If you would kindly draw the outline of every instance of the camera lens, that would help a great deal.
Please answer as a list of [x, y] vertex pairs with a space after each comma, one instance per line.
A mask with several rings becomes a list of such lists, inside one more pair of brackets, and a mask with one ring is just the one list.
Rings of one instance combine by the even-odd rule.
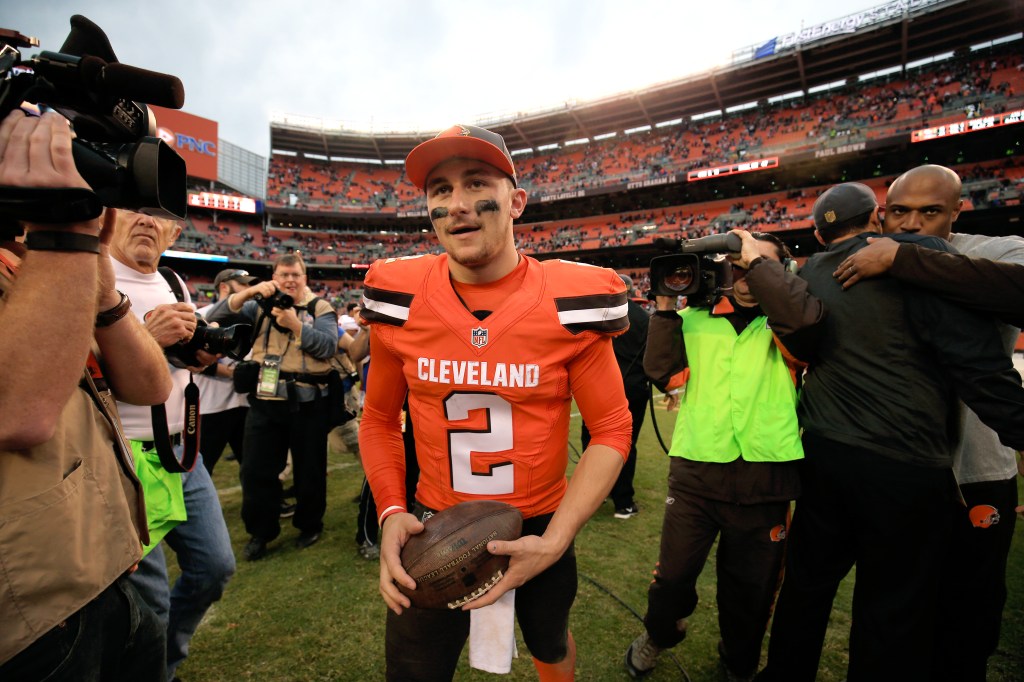
[[692, 265], [684, 265], [676, 268], [667, 273], [663, 279], [664, 286], [669, 290], [676, 292], [682, 292], [688, 289], [692, 284], [694, 280], [694, 271]]

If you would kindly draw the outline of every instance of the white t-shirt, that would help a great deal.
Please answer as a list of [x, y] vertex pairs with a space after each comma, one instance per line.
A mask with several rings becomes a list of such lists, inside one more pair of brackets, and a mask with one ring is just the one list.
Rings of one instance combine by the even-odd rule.
[[[997, 434], [981, 422], [977, 415], [966, 406], [962, 406], [962, 439], [954, 455], [954, 471], [960, 484], [1012, 479], [1017, 475], [1015, 451], [1000, 442]], [[1024, 239], [1016, 236], [998, 237], [952, 233], [949, 240], [960, 253], [968, 256], [1024, 265]], [[1001, 323], [1000, 328], [1008, 355], [1012, 355], [1014, 343], [1021, 330]]]
[[[177, 302], [174, 293], [162, 275], [157, 272], [149, 274], [139, 272], [112, 258], [117, 288], [128, 296], [132, 304], [131, 311], [143, 322], [146, 314], [160, 304], [172, 304]], [[126, 437], [135, 440], [154, 440], [150, 406], [137, 406], [118, 401], [117, 405]], [[168, 433], [173, 435], [182, 432], [184, 421], [184, 390], [188, 383], [190, 372], [169, 365], [174, 386], [165, 406], [168, 424]], [[187, 303], [191, 303], [187, 287], [181, 282]]]

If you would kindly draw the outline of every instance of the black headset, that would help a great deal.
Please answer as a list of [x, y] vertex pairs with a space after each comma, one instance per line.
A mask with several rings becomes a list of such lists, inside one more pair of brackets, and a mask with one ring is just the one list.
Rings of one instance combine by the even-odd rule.
[[753, 232], [749, 232], [753, 238], [759, 241], [769, 242], [775, 246], [781, 262], [785, 270], [794, 274], [798, 271], [798, 265], [792, 254], [784, 242], [773, 234], [766, 232]]

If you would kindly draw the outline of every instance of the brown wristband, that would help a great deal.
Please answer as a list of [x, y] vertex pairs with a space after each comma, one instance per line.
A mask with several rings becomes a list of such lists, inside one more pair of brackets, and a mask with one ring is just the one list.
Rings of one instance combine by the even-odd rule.
[[110, 326], [126, 316], [131, 307], [131, 302], [127, 295], [122, 292], [118, 291], [121, 297], [119, 303], [112, 308], [97, 314], [95, 323], [95, 327], [100, 328]]

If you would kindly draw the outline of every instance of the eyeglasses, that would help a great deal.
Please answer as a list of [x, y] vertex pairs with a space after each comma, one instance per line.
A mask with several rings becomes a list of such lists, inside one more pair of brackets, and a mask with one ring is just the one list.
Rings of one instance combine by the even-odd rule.
[[231, 270], [223, 279], [228, 280], [236, 279], [242, 277], [248, 277], [249, 273], [247, 270]]
[[288, 272], [282, 273], [275, 272], [273, 275], [274, 278], [286, 280], [291, 279], [300, 279], [305, 277], [305, 273], [292, 273]]

